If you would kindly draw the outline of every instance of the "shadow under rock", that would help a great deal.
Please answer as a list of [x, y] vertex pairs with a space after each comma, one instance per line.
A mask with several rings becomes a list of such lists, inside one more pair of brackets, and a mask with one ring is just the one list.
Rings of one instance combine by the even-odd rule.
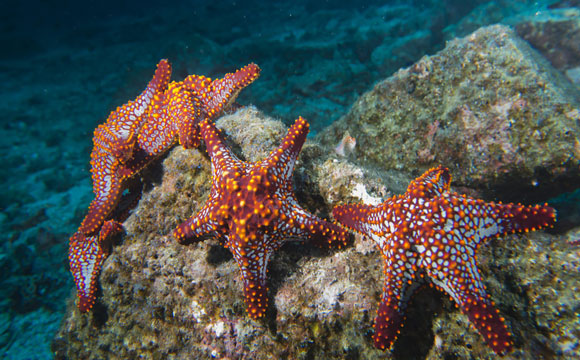
[[231, 253], [229, 249], [225, 248], [219, 244], [211, 244], [206, 257], [206, 261], [211, 265], [216, 266], [229, 261], [233, 259], [233, 255]]
[[400, 334], [394, 344], [392, 355], [394, 359], [418, 359], [426, 359], [428, 354], [432, 347], [434, 342], [434, 335], [432, 330], [433, 324], [433, 320], [438, 312], [441, 312], [443, 308], [443, 303], [441, 295], [438, 291], [427, 286], [423, 286], [422, 288], [417, 290], [416, 294], [412, 298], [406, 310], [406, 318]]
[[[97, 300], [95, 304], [91, 310], [92, 314], [90, 318], [91, 325], [96, 328], [100, 328], [104, 327], [109, 318], [108, 311], [107, 307], [104, 304]], [[97, 299], [102, 299], [102, 291], [101, 286], [98, 286], [97, 295], [96, 293]]]
[[173, 148], [171, 148], [158, 158], [154, 160], [143, 169], [140, 174], [135, 177], [141, 177], [143, 181], [143, 191], [146, 192], [152, 190], [156, 186], [162, 184], [163, 174], [163, 161], [168, 157], [171, 152]]

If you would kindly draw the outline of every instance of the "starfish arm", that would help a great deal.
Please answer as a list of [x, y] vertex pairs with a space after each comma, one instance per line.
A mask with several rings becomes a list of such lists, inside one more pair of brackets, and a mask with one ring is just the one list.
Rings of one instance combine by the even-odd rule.
[[401, 309], [397, 308], [393, 300], [383, 298], [379, 305], [374, 323], [374, 329], [373, 342], [375, 347], [383, 350], [391, 348], [399, 335], [404, 323], [405, 316]]
[[133, 131], [125, 135], [119, 136], [111, 140], [110, 144], [111, 154], [120, 161], [118, 162], [124, 163], [128, 161], [132, 157], [134, 150], [136, 142], [136, 137]]
[[450, 190], [451, 176], [448, 169], [441, 166], [429, 170], [416, 179], [412, 181], [408, 187], [406, 194], [411, 197], [428, 198], [439, 196]]
[[114, 111], [109, 117], [106, 123], [100, 125], [94, 130], [93, 139], [94, 149], [99, 153], [105, 153], [112, 154], [119, 162], [124, 162], [131, 157], [134, 145], [134, 138], [132, 130], [124, 132], [114, 128], [114, 122], [118, 120], [118, 114]]
[[81, 312], [87, 312], [94, 305], [95, 299], [97, 277], [104, 259], [104, 255], [98, 244], [98, 235], [94, 235], [86, 237], [81, 233], [77, 232], [71, 238], [69, 244], [69, 256], [70, 270], [73, 275], [77, 289], [77, 293], [79, 298], [79, 302], [78, 306]]
[[369, 205], [361, 204], [347, 204], [334, 207], [333, 212], [333, 217], [344, 226], [352, 230], [364, 235], [370, 236], [370, 227], [368, 221], [374, 207]]
[[201, 130], [201, 134], [205, 142], [208, 154], [211, 158], [212, 166], [212, 179], [221, 178], [223, 173], [235, 168], [240, 169], [244, 169], [248, 166], [238, 159], [224, 142], [221, 132], [215, 125], [215, 124], [207, 119], [199, 124]]
[[198, 98], [203, 98], [209, 96], [209, 87], [213, 80], [211, 78], [201, 75], [189, 75], [183, 80], [183, 84], [188, 91], [194, 96]]
[[112, 113], [104, 124], [101, 124], [95, 129], [93, 137], [94, 150], [91, 157], [93, 159], [95, 154], [110, 154], [119, 162], [124, 163], [132, 157], [135, 145], [135, 139], [134, 132], [130, 124], [126, 124], [126, 128], [118, 129], [115, 128], [115, 122], [121, 121], [117, 112], [121, 110], [117, 108], [117, 111]]
[[460, 306], [463, 313], [467, 315], [470, 320], [492, 350], [498, 354], [504, 354], [511, 351], [513, 344], [512, 337], [505, 324], [504, 319], [500, 314], [498, 309], [494, 305], [494, 304], [488, 297], [484, 298], [480, 297], [474, 297], [466, 296]]
[[391, 240], [393, 241], [405, 236], [401, 231], [406, 226], [401, 214], [401, 210], [403, 207], [403, 197], [396, 197], [378, 206], [374, 206], [361, 204], [349, 204], [338, 206], [333, 209], [333, 216], [339, 223], [348, 228], [367, 237], [372, 240], [383, 250]]
[[101, 225], [109, 216], [118, 202], [121, 196], [121, 183], [119, 178], [116, 174], [116, 170], [119, 165], [112, 155], [105, 154], [92, 160], [93, 189], [95, 196], [90, 205], [88, 212], [80, 226], [78, 231], [87, 234], [91, 234], [100, 229]]
[[265, 166], [269, 167], [269, 175], [281, 187], [291, 189], [293, 169], [301, 149], [306, 139], [309, 129], [309, 124], [304, 118], [299, 117], [291, 127], [278, 148], [272, 151], [267, 158], [262, 161]]
[[204, 98], [204, 108], [209, 118], [213, 119], [220, 114], [222, 110], [235, 101], [236, 98], [240, 91], [258, 78], [261, 70], [256, 64], [251, 63], [233, 73], [228, 73], [223, 78], [213, 80], [209, 88], [209, 96]]
[[243, 226], [239, 226], [239, 222], [233, 224], [231, 231], [233, 235], [228, 242], [228, 246], [240, 270], [240, 274], [243, 282], [246, 309], [249, 316], [256, 319], [264, 316], [268, 305], [267, 268], [270, 258], [279, 240], [272, 236], [261, 232], [257, 232], [255, 237], [245, 237], [246, 230]]
[[109, 129], [110, 135], [113, 139], [109, 140], [111, 152], [119, 161], [123, 163], [130, 159], [137, 143], [138, 133], [146, 120], [149, 116], [151, 109], [151, 105], [157, 97], [165, 92], [171, 75], [171, 67], [168, 61], [164, 59], [158, 63], [154, 76], [145, 89], [134, 101], [131, 101], [112, 112], [104, 125]]
[[556, 220], [556, 213], [554, 209], [546, 205], [524, 206], [520, 204], [507, 204], [487, 203], [481, 200], [474, 199], [452, 193], [432, 202], [436, 208], [441, 210], [441, 218], [445, 219], [445, 228], [454, 231], [460, 239], [465, 239], [477, 246], [492, 237], [505, 235], [510, 233], [534, 231], [538, 229], [553, 226]]
[[81, 312], [86, 312], [90, 310], [95, 303], [97, 286], [97, 279], [104, 261], [108, 255], [108, 251], [104, 251], [103, 247], [107, 248], [113, 236], [123, 230], [120, 223], [111, 220], [104, 223], [98, 234], [86, 237], [83, 233], [78, 232], [73, 235], [69, 242], [69, 258], [70, 270], [73, 275], [76, 286], [79, 299], [78, 307]]
[[[404, 260], [397, 261], [395, 256], [395, 261], [386, 261], [384, 270], [385, 276], [382, 299], [378, 309], [374, 324], [374, 331], [373, 340], [375, 347], [382, 349], [391, 348], [397, 338], [404, 323], [406, 307], [409, 300], [414, 293], [419, 287], [420, 283], [415, 279], [415, 275], [417, 268], [409, 269], [402, 265]], [[403, 258], [406, 255], [402, 254]]]
[[144, 90], [135, 101], [136, 105], [136, 111], [138, 116], [143, 113], [144, 113], [156, 94], [158, 95], [164, 93], [168, 86], [172, 72], [171, 65], [167, 59], [161, 59], [157, 65], [156, 70], [152, 79]]
[[503, 230], [502, 234], [533, 231], [543, 228], [555, 226], [556, 218], [556, 210], [546, 204], [542, 205], [525, 206], [520, 204], [513, 204], [494, 204], [493, 206], [499, 215], [498, 224]]
[[497, 354], [510, 351], [512, 344], [511, 336], [502, 318], [487, 294], [485, 287], [481, 279], [474, 256], [465, 256], [465, 253], [475, 253], [475, 248], [466, 249], [462, 256], [452, 252], [450, 256], [440, 253], [436, 253], [437, 250], [433, 249], [434, 259], [428, 263], [426, 267], [427, 273], [432, 282], [441, 290], [445, 292], [454, 300], [461, 310], [470, 320], [483, 337], [485, 341]]
[[185, 149], [195, 148], [199, 147], [201, 143], [201, 136], [199, 126], [200, 121], [204, 120], [206, 116], [202, 108], [201, 101], [196, 97], [192, 95], [182, 87], [179, 92], [175, 92], [171, 102], [168, 107], [167, 113], [174, 123], [179, 135], [179, 142]]
[[139, 131], [138, 138], [139, 146], [150, 156], [155, 157], [161, 154], [174, 144], [177, 131], [177, 120], [173, 119], [168, 115], [167, 110], [168, 104], [171, 100], [169, 94], [164, 93], [155, 95], [152, 101], [151, 111], [147, 120]]
[[212, 237], [219, 238], [223, 237], [223, 227], [218, 219], [217, 210], [215, 206], [217, 197], [217, 193], [212, 189], [209, 199], [203, 207], [198, 213], [176, 227], [172, 234], [177, 241], [182, 244], [189, 244], [198, 241], [204, 240], [205, 238]]
[[287, 205], [281, 208], [281, 213], [276, 230], [282, 240], [286, 239], [303, 238], [308, 238], [308, 241], [314, 245], [321, 247], [336, 247], [340, 248], [346, 246], [348, 239], [348, 232], [336, 224], [327, 221], [305, 211], [297, 202], [292, 195], [286, 197]]

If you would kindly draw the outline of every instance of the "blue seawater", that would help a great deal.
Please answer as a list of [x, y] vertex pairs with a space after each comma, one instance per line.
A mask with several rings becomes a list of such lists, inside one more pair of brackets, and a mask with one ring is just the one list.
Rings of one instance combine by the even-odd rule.
[[[61, 1], [32, 1], [3, 3], [0, 18], [0, 152], [0, 270], [0, 357], [6, 359], [51, 359], [50, 343], [74, 289], [67, 258], [68, 239], [80, 222], [92, 197], [89, 160], [93, 131], [115, 107], [135, 98], [149, 80], [158, 60], [165, 57], [173, 63], [175, 80], [190, 74], [219, 76], [254, 61], [263, 68], [260, 79], [243, 91], [237, 102], [243, 104], [253, 104], [266, 113], [289, 123], [300, 114], [308, 119], [315, 134], [347, 112], [353, 101], [376, 82], [391, 75], [395, 71], [443, 48], [446, 40], [469, 33], [478, 27], [557, 6], [574, 6], [573, 2], [541, 1], [418, 1], [227, 1], [223, 0], [177, 1], [162, 5], [156, 1], [85, 2], [65, 0]], [[577, 200], [577, 194], [573, 194], [571, 209]]]

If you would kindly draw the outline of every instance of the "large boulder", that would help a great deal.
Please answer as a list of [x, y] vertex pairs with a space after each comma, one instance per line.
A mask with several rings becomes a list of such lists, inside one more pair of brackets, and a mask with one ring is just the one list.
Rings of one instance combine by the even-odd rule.
[[[254, 321], [246, 315], [238, 268], [230, 253], [212, 239], [187, 246], [179, 245], [170, 235], [176, 225], [200, 209], [210, 190], [210, 163], [205, 152], [176, 147], [151, 175], [160, 174], [125, 224], [126, 234], [105, 262], [99, 279], [102, 289], [97, 305], [90, 314], [81, 314], [75, 306], [72, 292], [67, 313], [52, 346], [56, 359], [209, 359], [363, 359], [394, 358], [466, 359], [495, 357], [469, 322], [447, 297], [431, 289], [420, 290], [411, 302], [405, 327], [392, 352], [383, 352], [373, 347], [371, 338], [373, 321], [381, 295], [383, 279], [381, 255], [373, 242], [357, 236], [352, 246], [342, 250], [321, 250], [300, 242], [287, 244], [271, 258], [269, 270], [270, 308], [264, 321]], [[580, 356], [577, 334], [580, 329], [574, 310], [580, 306], [578, 273], [579, 253], [573, 251], [562, 236], [535, 232], [521, 236], [507, 236], [482, 247], [479, 261], [485, 283], [515, 337], [514, 357], [529, 358], [540, 351], [558, 359]], [[387, 190], [398, 186], [385, 183], [343, 158], [327, 153], [318, 145], [308, 141], [301, 153], [294, 176], [297, 198], [308, 210], [326, 218], [334, 202], [376, 201], [391, 195]], [[286, 130], [282, 123], [265, 117], [252, 107], [217, 120], [218, 127], [223, 128], [236, 152], [250, 162], [261, 158], [278, 145]]]
[[483, 28], [464, 38], [450, 41], [444, 50], [432, 56], [426, 56], [410, 67], [403, 69], [376, 85], [356, 101], [348, 113], [318, 136], [326, 147], [335, 146], [347, 131], [357, 140], [355, 156], [363, 164], [386, 170], [396, 169], [421, 173], [433, 165], [443, 164], [452, 170], [456, 184], [478, 189], [495, 189], [503, 199], [522, 201], [524, 197], [536, 195], [540, 198], [578, 187], [580, 183], [580, 95], [577, 88], [508, 27], [497, 25]]

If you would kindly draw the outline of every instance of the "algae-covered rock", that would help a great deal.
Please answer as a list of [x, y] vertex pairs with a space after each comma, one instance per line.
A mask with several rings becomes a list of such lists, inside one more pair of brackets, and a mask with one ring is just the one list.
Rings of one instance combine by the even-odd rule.
[[[465, 359], [496, 357], [449, 299], [432, 289], [420, 290], [411, 302], [405, 326], [392, 352], [375, 349], [372, 344], [372, 324], [381, 295], [383, 278], [380, 254], [373, 242], [356, 236], [352, 246], [342, 250], [322, 250], [302, 243], [289, 243], [274, 255], [269, 265], [270, 307], [264, 320], [255, 322], [246, 315], [238, 267], [229, 252], [212, 239], [187, 246], [179, 245], [170, 235], [175, 226], [201, 208], [210, 190], [210, 163], [204, 150], [186, 150], [178, 146], [164, 159], [159, 180], [151, 186], [125, 224], [126, 234], [105, 262], [100, 278], [102, 291], [95, 307], [89, 314], [81, 314], [74, 305], [72, 291], [68, 311], [52, 346], [56, 359], [272, 359], [389, 359], [394, 358]], [[516, 358], [532, 358], [537, 350], [558, 359], [580, 355], [580, 345], [574, 335], [580, 331], [577, 315], [579, 305], [578, 249], [573, 250], [563, 237], [536, 232], [527, 235], [501, 238], [483, 247], [479, 259], [484, 281], [514, 334], [515, 350], [511, 355]], [[348, 201], [380, 201], [398, 188], [399, 179], [386, 183], [343, 158], [328, 154], [310, 140], [302, 150], [294, 177], [299, 201], [311, 212], [326, 216], [334, 203]], [[282, 124], [266, 117], [252, 107], [217, 120], [217, 125], [225, 130], [231, 145], [238, 144], [236, 153], [250, 161], [262, 157], [280, 141], [286, 130]]]
[[576, 88], [508, 27], [496, 25], [481, 29], [464, 38], [449, 42], [445, 49], [435, 55], [425, 57], [410, 67], [399, 71], [389, 78], [379, 83], [355, 102], [349, 113], [321, 134], [320, 139], [326, 146], [335, 146], [347, 130], [357, 140], [356, 157], [364, 163], [384, 169], [401, 169], [419, 174], [438, 163], [451, 168], [456, 183], [475, 188], [493, 188], [514, 200], [543, 186], [548, 190], [562, 191], [565, 187], [574, 188], [580, 184], [580, 97]]

